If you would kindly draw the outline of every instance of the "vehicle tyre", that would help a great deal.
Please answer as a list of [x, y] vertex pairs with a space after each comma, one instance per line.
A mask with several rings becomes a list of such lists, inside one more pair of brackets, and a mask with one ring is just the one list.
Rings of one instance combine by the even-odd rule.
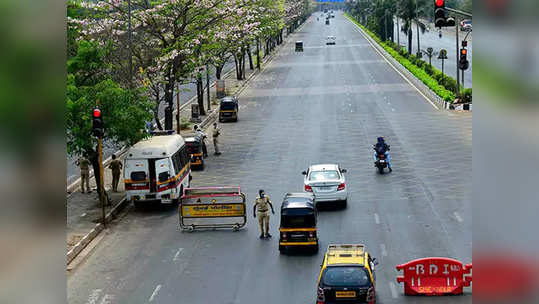
[[342, 201], [342, 208], [345, 209], [347, 208], [347, 199], [346, 199]]
[[279, 245], [279, 250], [280, 254], [286, 254], [286, 247], [284, 246]]
[[204, 161], [202, 161], [201, 166], [200, 164], [199, 170], [202, 170], [200, 171], [204, 170]]
[[136, 210], [140, 210], [142, 207], [142, 203], [139, 201], [134, 200], [133, 203], [134, 206]]
[[319, 244], [318, 244], [314, 246], [313, 245], [312, 252], [313, 253], [318, 253], [319, 249]]
[[383, 166], [378, 166], [378, 169], [380, 174], [384, 174], [384, 170]]
[[237, 122], [238, 120], [237, 116], [234, 120], [234, 122]]

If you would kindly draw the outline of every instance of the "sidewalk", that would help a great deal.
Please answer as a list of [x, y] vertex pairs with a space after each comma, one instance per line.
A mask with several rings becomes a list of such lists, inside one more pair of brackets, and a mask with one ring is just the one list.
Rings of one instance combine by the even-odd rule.
[[[68, 263], [94, 238], [103, 228], [101, 224], [102, 209], [96, 189], [95, 177], [90, 177], [90, 186], [93, 191], [89, 194], [80, 192], [80, 186], [72, 190], [73, 192], [67, 194], [66, 200], [67, 220], [66, 219]], [[104, 171], [104, 187], [111, 200], [110, 206], [106, 206], [105, 213], [108, 214], [112, 211], [120, 210], [130, 203], [123, 200], [125, 194], [123, 178], [120, 178], [120, 182], [118, 188], [118, 193], [112, 192], [112, 171], [105, 166]], [[255, 65], [254, 70], [250, 70], [247, 61], [245, 80], [237, 80], [235, 71], [224, 77], [226, 91], [227, 95], [237, 95], [249, 82], [258, 72]], [[200, 116], [203, 128], [207, 134], [209, 129], [217, 117], [218, 111], [218, 104], [216, 100], [215, 86], [210, 89], [211, 101], [211, 111], [207, 111], [206, 116]], [[279, 46], [270, 54], [266, 58], [262, 58], [261, 69], [279, 52], [281, 47], [288, 45], [288, 35], [284, 35], [283, 43]], [[180, 112], [181, 122], [189, 122], [191, 115], [191, 105], [187, 105], [182, 108]], [[194, 123], [190, 122], [186, 127], [179, 132], [183, 136], [188, 136], [194, 134], [193, 127], [196, 124], [201, 125], [201, 123]], [[117, 155], [123, 164], [125, 155]], [[209, 142], [208, 148], [211, 152], [214, 148]], [[206, 111], [207, 101], [205, 97], [204, 104]], [[174, 119], [174, 129], [176, 129], [176, 119]], [[195, 97], [193, 103], [197, 102]]]

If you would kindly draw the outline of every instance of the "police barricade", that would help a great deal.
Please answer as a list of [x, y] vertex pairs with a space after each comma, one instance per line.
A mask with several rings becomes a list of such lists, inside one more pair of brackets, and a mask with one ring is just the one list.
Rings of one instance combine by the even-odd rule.
[[469, 287], [472, 281], [472, 275], [464, 276], [472, 271], [472, 264], [463, 265], [460, 261], [451, 258], [435, 257], [428, 257], [426, 258], [416, 259], [404, 264], [397, 265], [396, 268], [398, 271], [403, 270], [403, 276], [397, 276], [397, 282], [404, 283], [404, 291], [405, 295], [440, 295], [453, 294], [455, 295], [463, 293], [463, 287]]
[[184, 190], [179, 208], [179, 222], [181, 230], [186, 230], [193, 231], [198, 228], [208, 229], [225, 228], [232, 228], [235, 232], [245, 225], [247, 220], [246, 215], [245, 195], [241, 191], [239, 186], [234, 187], [208, 187], [188, 188]]

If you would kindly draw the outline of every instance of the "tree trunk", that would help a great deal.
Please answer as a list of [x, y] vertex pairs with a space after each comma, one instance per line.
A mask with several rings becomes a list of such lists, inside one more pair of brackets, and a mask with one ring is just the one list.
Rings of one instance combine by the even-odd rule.
[[203, 80], [201, 75], [198, 75], [196, 80], [197, 88], [197, 102], [199, 106], [199, 111], [200, 115], [205, 115], [204, 102], [204, 89]]
[[247, 51], [249, 62], [249, 64], [250, 70], [254, 70], [253, 60], [252, 58], [251, 47], [249, 43], [247, 45]]
[[234, 58], [235, 66], [236, 76], [237, 80], [241, 80], [240, 68], [238, 63], [238, 59], [236, 54], [234, 54]]
[[94, 178], [96, 182], [98, 196], [100, 194], [100, 190], [101, 190], [99, 186], [100, 184], [99, 163], [98, 155], [95, 150], [89, 150], [91, 151], [86, 151], [86, 153], [88, 157], [88, 159], [91, 163], [93, 170], [94, 174]]
[[224, 65], [218, 65], [220, 66], [215, 66], [216, 70], [215, 76], [216, 74], [216, 79], [220, 80], [221, 78], [222, 70]]
[[245, 55], [246, 51], [243, 47], [242, 50], [242, 80], [246, 79], [246, 53]]
[[257, 62], [256, 66], [257, 64], [257, 69], [260, 70], [260, 41], [258, 37], [256, 40], [256, 50]]
[[408, 30], [408, 53], [411, 54], [412, 54], [412, 39], [413, 41], [412, 32], [413, 34], [412, 30], [411, 25], [410, 23]]

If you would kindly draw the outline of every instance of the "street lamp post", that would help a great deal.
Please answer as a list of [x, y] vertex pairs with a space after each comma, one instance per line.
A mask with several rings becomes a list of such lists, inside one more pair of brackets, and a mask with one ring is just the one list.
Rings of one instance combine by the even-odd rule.
[[133, 69], [132, 54], [132, 34], [131, 13], [131, 0], [128, 0], [128, 47], [128, 51], [129, 61], [128, 59], [129, 65], [129, 86], [132, 90], [133, 87], [132, 80]]

